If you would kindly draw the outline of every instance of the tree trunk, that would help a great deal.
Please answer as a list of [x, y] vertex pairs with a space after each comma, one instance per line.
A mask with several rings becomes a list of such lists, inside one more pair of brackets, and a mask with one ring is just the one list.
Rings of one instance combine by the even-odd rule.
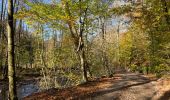
[[[84, 10], [84, 18], [82, 21], [82, 13], [81, 8], [82, 10], [81, 5], [81, 0], [79, 0], [80, 6], [80, 18], [79, 22], [80, 20], [80, 25], [79, 29], [80, 29], [78, 33], [78, 31], [74, 25], [73, 25], [71, 21], [66, 22], [68, 23], [68, 24], [71, 35], [74, 42], [74, 43], [76, 50], [77, 53], [80, 59], [81, 68], [83, 72], [82, 78], [83, 76], [83, 81], [87, 82], [88, 81], [87, 72], [87, 62], [85, 57], [84, 44], [83, 38], [84, 28], [85, 23], [83, 22], [85, 21], [87, 17], [86, 18], [87, 12], [87, 8], [85, 12]], [[66, 7], [65, 9], [67, 13], [70, 17], [71, 18], [72, 16], [70, 10], [69, 3], [67, 2], [65, 2], [65, 7]]]
[[[0, 23], [0, 42], [1, 44], [0, 43], [1, 47], [0, 62], [0, 68], [4, 69], [3, 68], [3, 47], [2, 49], [3, 43], [2, 37], [3, 23], [3, 12], [4, 6], [3, 8], [4, 4], [4, 0], [2, 0], [1, 5], [1, 10]], [[0, 76], [3, 76], [1, 70], [0, 73], [1, 75]]]
[[[86, 37], [85, 41], [86, 39], [85, 52], [86, 64], [87, 70], [90, 76], [91, 78], [92, 76], [92, 72], [90, 68], [88, 59], [89, 57], [89, 48], [88, 43], [89, 45], [88, 39], [88, 35], [87, 32], [85, 37]], [[88, 30], [88, 27], [86, 25], [86, 30]]]
[[83, 81], [87, 82], [88, 81], [87, 70], [87, 64], [85, 56], [85, 54], [84, 50], [79, 51], [78, 53], [80, 60], [81, 68], [83, 72], [82, 77]]
[[14, 57], [14, 37], [13, 22], [13, 0], [8, 0], [8, 21], [7, 25], [8, 39], [8, 70], [9, 86], [9, 100], [17, 100], [16, 89], [15, 74], [15, 64], [14, 60], [15, 62]]
[[3, 16], [4, 4], [4, 0], [2, 0], [1, 5], [1, 10], [0, 23], [0, 41], [1, 39], [1, 35], [2, 37], [1, 33], [2, 35], [3, 23]]
[[167, 1], [166, 3], [166, 0], [161, 0], [161, 2], [163, 7], [164, 13], [165, 11], [165, 16], [167, 24], [170, 24], [170, 20], [168, 19], [170, 19], [170, 15], [168, 15], [168, 8], [169, 10], [168, 6], [168, 2], [167, 4], [168, 0]]
[[85, 55], [85, 51], [84, 48], [85, 50], [84, 45], [83, 37], [82, 33], [83, 35], [82, 31], [80, 31], [78, 43], [78, 46], [76, 43], [75, 46], [76, 46], [78, 55], [80, 59], [80, 62], [82, 71], [83, 75], [82, 73], [83, 79], [83, 81], [87, 82], [88, 81], [87, 70], [87, 63]]
[[8, 73], [8, 54], [6, 54], [5, 66], [4, 64], [3, 69], [3, 79], [7, 79]]
[[19, 21], [18, 30], [18, 44], [17, 55], [16, 59], [17, 57], [17, 66], [19, 69], [20, 65], [20, 42], [22, 29], [22, 20]]
[[118, 67], [120, 67], [120, 46], [119, 42], [120, 38], [120, 22], [119, 20], [117, 31], [117, 55], [116, 59], [117, 57]]
[[105, 70], [107, 75], [110, 76], [111, 72], [110, 73], [110, 69], [108, 65], [108, 60], [106, 52], [106, 38], [105, 40], [106, 36], [106, 30], [105, 19], [104, 18], [100, 18], [101, 23], [101, 27], [102, 31], [101, 29], [102, 33], [102, 58], [104, 70]]
[[1, 5], [1, 21], [3, 19], [3, 15], [4, 5], [4, 0], [2, 0]]

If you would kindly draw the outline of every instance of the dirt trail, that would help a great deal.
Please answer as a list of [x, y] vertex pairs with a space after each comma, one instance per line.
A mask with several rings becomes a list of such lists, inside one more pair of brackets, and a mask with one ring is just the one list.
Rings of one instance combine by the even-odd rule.
[[120, 81], [116, 81], [118, 82], [112, 84], [112, 86], [100, 90], [94, 95], [86, 98], [86, 100], [170, 100], [170, 83], [169, 79], [167, 80], [160, 79], [158, 80], [154, 80], [150, 81], [149, 79], [142, 75], [134, 74], [135, 73], [131, 74], [121, 74], [118, 76], [122, 79]]
[[149, 78], [143, 75], [132, 73], [125, 73], [123, 74], [116, 74], [111, 78], [100, 78], [93, 81], [91, 81], [87, 83], [72, 87], [63, 89], [52, 89], [42, 92], [33, 94], [25, 98], [22, 99], [24, 100], [71, 100], [69, 99], [74, 100], [170, 100], [170, 79], [166, 78], [158, 79], [159, 80], [155, 79]]

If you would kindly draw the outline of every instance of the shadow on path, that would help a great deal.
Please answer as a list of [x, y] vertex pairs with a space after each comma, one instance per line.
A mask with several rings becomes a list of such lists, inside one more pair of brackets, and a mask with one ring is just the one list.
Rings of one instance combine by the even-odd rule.
[[157, 100], [170, 100], [170, 90], [168, 91], [167, 91], [162, 95], [164, 96], [162, 96]]
[[[143, 85], [149, 83], [153, 81], [157, 81], [155, 80], [150, 80], [147, 78], [140, 75], [129, 75], [125, 76], [122, 76], [122, 78], [123, 80], [113, 83], [113, 85], [105, 89], [104, 89], [88, 94], [81, 97], [75, 98], [78, 99], [82, 99], [80, 100], [84, 99], [82, 100], [88, 100], [88, 98], [92, 98], [103, 95], [114, 92], [120, 90], [129, 88], [135, 86]], [[136, 82], [131, 84], [128, 85], [129, 82]], [[122, 82], [123, 84], [120, 83]], [[160, 99], [163, 100], [165, 99]]]

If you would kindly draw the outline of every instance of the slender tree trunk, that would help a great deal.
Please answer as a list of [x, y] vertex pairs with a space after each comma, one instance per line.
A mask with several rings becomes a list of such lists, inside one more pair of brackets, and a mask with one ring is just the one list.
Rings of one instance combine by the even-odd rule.
[[80, 60], [81, 68], [83, 72], [83, 76], [82, 74], [83, 78], [83, 79], [86, 83], [88, 81], [88, 77], [87, 74], [88, 76], [87, 71], [87, 63], [85, 53], [85, 52], [84, 48], [85, 50], [84, 45], [83, 35], [84, 27], [82, 27], [81, 26], [80, 31], [78, 39], [80, 39], [76, 41], [78, 41], [78, 46], [77, 43], [75, 45], [77, 49], [77, 52], [79, 56]]
[[[88, 62], [89, 58], [89, 45], [88, 38], [88, 34], [87, 32], [85, 37], [86, 37], [85, 41], [86, 40], [85, 50], [86, 60], [86, 66], [89, 73], [90, 77], [92, 77], [92, 72], [89, 65], [89, 60]], [[86, 30], [88, 30], [88, 27], [86, 25]]]
[[133, 60], [134, 62], [134, 55], [135, 47], [134, 49], [135, 43], [135, 39], [133, 31], [132, 33], [132, 46], [130, 50], [130, 58], [128, 64], [129, 67], [133, 66], [132, 65]]
[[3, 27], [2, 33], [2, 37], [4, 37], [4, 39], [6, 42], [7, 44], [7, 37], [5, 32], [5, 28], [4, 28], [6, 24], [5, 25], [6, 21], [6, 17], [5, 17], [7, 10], [6, 12], [7, 8], [8, 7], [6, 7], [8, 2], [9, 1], [5, 0], [7, 2], [4, 2], [5, 6], [4, 7], [3, 14], [3, 18], [2, 16], [3, 20], [4, 23], [2, 23]]
[[155, 64], [155, 37], [153, 32], [150, 32], [151, 41], [150, 48], [151, 46], [150, 53], [150, 62], [151, 72], [152, 72], [156, 69], [154, 68]]
[[[87, 82], [88, 81], [87, 72], [87, 64], [85, 56], [84, 45], [83, 37], [84, 29], [85, 21], [87, 17], [86, 14], [87, 16], [87, 8], [84, 12], [84, 17], [83, 18], [85, 19], [80, 18], [83, 16], [82, 13], [83, 13], [82, 11], [81, 4], [81, 0], [79, 0], [80, 6], [79, 5], [80, 9], [80, 17], [79, 23], [80, 21], [79, 33], [76, 27], [71, 23], [73, 22], [68, 21], [68, 24], [72, 38], [73, 39], [76, 50], [77, 53], [80, 59], [81, 68], [83, 72], [82, 71], [83, 75], [82, 74], [83, 78], [83, 81]], [[65, 2], [65, 9], [68, 14], [70, 17], [71, 18], [72, 16], [70, 10], [69, 3], [67, 2]]]
[[20, 65], [20, 42], [22, 29], [22, 20], [19, 21], [18, 30], [18, 44], [17, 57], [17, 66], [19, 69]]
[[[3, 24], [3, 12], [4, 6], [3, 8], [4, 4], [4, 0], [2, 0], [1, 5], [1, 10], [0, 23], [0, 42], [1, 44], [0, 43], [1, 47], [0, 62], [0, 68], [3, 67], [3, 47], [2, 49], [3, 44], [2, 33], [3, 27], [4, 29]], [[1, 70], [0, 72], [1, 74]], [[0, 74], [0, 76], [1, 76], [1, 75]]]
[[8, 39], [8, 70], [9, 86], [9, 100], [17, 100], [16, 89], [15, 74], [15, 64], [14, 60], [15, 62], [14, 57], [14, 37], [13, 22], [13, 0], [8, 0], [8, 21], [7, 25]]
[[101, 29], [102, 33], [102, 56], [103, 66], [106, 71], [106, 74], [109, 76], [111, 74], [110, 69], [108, 65], [108, 60], [106, 52], [106, 38], [105, 40], [106, 34], [106, 30], [105, 19], [104, 18], [100, 18], [101, 23], [101, 27], [102, 31]]
[[0, 42], [1, 40], [1, 35], [2, 37], [1, 33], [2, 35], [3, 23], [3, 16], [4, 4], [4, 0], [2, 0], [1, 5], [1, 10], [0, 23]]
[[164, 12], [166, 13], [165, 16], [167, 24], [170, 24], [170, 15], [168, 13], [168, 8], [169, 10], [168, 6], [168, 2], [167, 4], [168, 0], [167, 1], [166, 3], [166, 0], [161, 0], [161, 1], [163, 8]]
[[120, 38], [120, 22], [119, 20], [117, 31], [117, 57], [118, 67], [120, 67], [120, 46], [119, 42]]
[[87, 63], [85, 53], [85, 52], [84, 48], [85, 50], [84, 45], [83, 35], [84, 27], [82, 28], [81, 26], [79, 36], [78, 40], [79, 38], [78, 43], [78, 45], [75, 44], [77, 49], [77, 52], [80, 58], [81, 68], [83, 72], [83, 79], [86, 83], [88, 81], [88, 77], [87, 74], [88, 76], [87, 71]]
[[4, 0], [2, 0], [1, 5], [1, 21], [3, 19], [3, 15], [4, 5]]
[[7, 79], [8, 73], [8, 53], [6, 53], [6, 58], [4, 67], [3, 72], [3, 79]]
[[88, 81], [87, 70], [87, 64], [85, 56], [85, 54], [84, 50], [79, 51], [78, 53], [80, 60], [81, 68], [83, 72], [83, 76], [82, 74], [83, 78], [82, 78], [86, 83]]
[[5, 86], [6, 82], [5, 84], [5, 81], [2, 81], [2, 86], [3, 84], [1, 92], [2, 100], [7, 100], [7, 96], [6, 91], [7, 93]]

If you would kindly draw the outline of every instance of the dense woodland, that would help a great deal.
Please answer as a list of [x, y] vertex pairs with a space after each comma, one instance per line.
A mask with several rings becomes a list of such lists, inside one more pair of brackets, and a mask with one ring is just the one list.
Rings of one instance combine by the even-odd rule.
[[63, 88], [77, 85], [89, 81], [94, 78], [107, 77], [111, 77], [116, 73], [120, 73], [131, 72], [147, 74], [154, 74], [158, 77], [168, 74], [170, 70], [170, 0], [1, 0], [0, 7], [0, 77], [1, 80], [9, 80], [9, 100], [17, 100], [15, 87], [16, 83], [16, 80], [21, 78], [23, 79], [30, 75], [33, 77], [40, 77], [39, 83], [40, 89], [59, 88]]

